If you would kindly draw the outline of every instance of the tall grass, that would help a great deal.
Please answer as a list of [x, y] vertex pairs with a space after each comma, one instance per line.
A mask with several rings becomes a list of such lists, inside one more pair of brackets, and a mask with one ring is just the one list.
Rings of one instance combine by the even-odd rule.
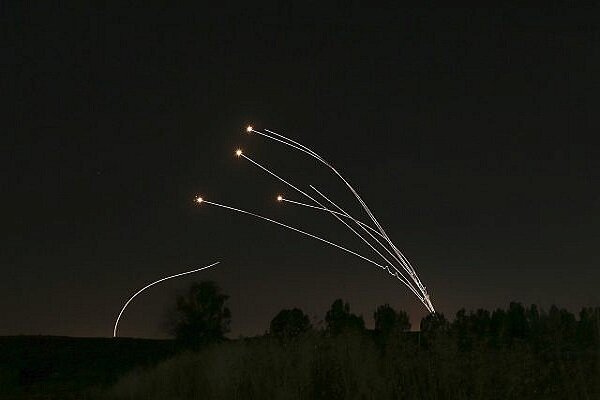
[[314, 332], [292, 341], [282, 342], [268, 337], [217, 344], [195, 353], [183, 353], [150, 369], [136, 371], [124, 377], [105, 394], [105, 398], [118, 400], [141, 399], [406, 399], [600, 399], [600, 386], [599, 359], [596, 351], [560, 352], [536, 352], [526, 343], [515, 343], [509, 347], [497, 348], [479, 344], [468, 351], [462, 351], [450, 336], [441, 336], [428, 340], [428, 346], [419, 346], [414, 334], [396, 335], [384, 341], [365, 333], [349, 333], [334, 337]]

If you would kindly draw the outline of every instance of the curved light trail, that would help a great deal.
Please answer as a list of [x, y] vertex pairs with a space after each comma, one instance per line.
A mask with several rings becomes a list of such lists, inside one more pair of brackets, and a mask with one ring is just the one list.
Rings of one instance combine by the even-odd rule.
[[162, 278], [147, 285], [132, 295], [129, 299], [124, 305], [119, 313], [117, 318], [115, 322], [113, 333], [113, 337], [117, 337], [117, 333], [118, 325], [122, 315], [126, 308], [133, 299], [142, 292], [148, 288], [159, 283], [169, 279], [190, 274], [204, 270], [212, 267], [220, 263], [220, 260], [209, 265], [196, 269], [181, 273]]
[[390, 275], [394, 276], [404, 284], [423, 302], [424, 300], [422, 296], [414, 289], [406, 279], [393, 272], [388, 266], [382, 265], [356, 252], [338, 244], [313, 234], [294, 227], [273, 219], [252, 212], [226, 205], [206, 200], [199, 196], [195, 201], [200, 204], [207, 204], [219, 207], [247, 215], [278, 225], [322, 242], [337, 248], [362, 259], [382, 269], [387, 270]]
[[339, 177], [352, 193], [381, 234], [381, 235], [397, 255], [396, 259], [400, 259], [403, 266], [409, 273], [413, 281], [418, 287], [424, 298], [422, 301], [428, 310], [434, 314], [435, 310], [425, 286], [421, 282], [416, 272], [410, 263], [406, 258], [393, 243], [374, 215], [355, 189], [350, 184], [333, 166], [317, 153], [311, 149], [292, 139], [268, 129], [264, 129], [267, 133], [262, 132], [250, 126], [245, 130], [250, 133], [254, 132], [269, 139], [276, 141], [307, 154], [314, 158], [329, 168]]
[[[323, 204], [291, 183], [270, 170], [266, 167], [251, 158], [238, 149], [235, 154], [245, 159], [287, 185], [300, 193], [320, 206], [321, 208], [326, 209]], [[331, 213], [336, 219], [344, 225], [365, 243], [388, 264], [386, 268], [393, 268], [397, 274], [400, 274], [405, 281], [409, 282], [408, 278], [391, 262], [365, 238], [342, 219], [334, 213]], [[371, 236], [380, 246], [385, 247], [378, 239], [371, 235]], [[311, 187], [327, 200], [331, 201], [323, 195], [311, 185]], [[408, 271], [407, 272], [412, 276], [412, 272]], [[339, 209], [343, 212], [345, 211]]]

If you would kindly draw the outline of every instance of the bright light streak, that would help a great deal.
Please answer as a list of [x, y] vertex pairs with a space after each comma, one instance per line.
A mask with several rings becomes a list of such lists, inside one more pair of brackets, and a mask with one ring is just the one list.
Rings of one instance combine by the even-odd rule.
[[[384, 236], [389, 239], [387, 235], [367, 206], [366, 204], [351, 185], [334, 167], [316, 152], [304, 145], [285, 136], [270, 130], [266, 129], [264, 130], [290, 143], [282, 142], [282, 143], [300, 150], [310, 155], [331, 169], [345, 184], [351, 191], [373, 222]], [[254, 132], [261, 134], [266, 137], [276, 140], [271, 136], [265, 134], [254, 130]]]
[[246, 133], [247, 132], [249, 133], [253, 131], [253, 127], [252, 126], [248, 126], [246, 129]]
[[[296, 201], [283, 198], [282, 201], [288, 202], [297, 205], [305, 207], [323, 211], [343, 217], [351, 220], [358, 225], [383, 248], [397, 261], [402, 264], [400, 260], [393, 254], [390, 251], [383, 243], [372, 235], [369, 231], [379, 236], [385, 240], [380, 232], [368, 225], [361, 221], [356, 219], [342, 210], [342, 212], [337, 211], [324, 207], [319, 207], [304, 203]], [[337, 205], [311, 185], [313, 189], [328, 201], [337, 207]]]
[[382, 234], [389, 240], [388, 236], [376, 219], [366, 204], [355, 190], [350, 184], [335, 168], [316, 152], [304, 145], [285, 136], [270, 130], [266, 129], [264, 130], [268, 132], [284, 140], [284, 141], [276, 139], [271, 136], [255, 130], [253, 131], [273, 140], [276, 140], [289, 146], [295, 148], [308, 154], [328, 167], [341, 179], [350, 190], [359, 202], [367, 214]]
[[[388, 248], [376, 238], [358, 221], [352, 217], [344, 210], [322, 193], [312, 185], [309, 185], [312, 189], [338, 209], [346, 216], [352, 219], [359, 224], [359, 225], [367, 234], [384, 248], [402, 267], [408, 274], [419, 289], [426, 300], [423, 303], [430, 312], [435, 312], [434, 308], [426, 289], [422, 284], [413, 268], [401, 252], [397, 251], [402, 258], [395, 257]], [[388, 240], [386, 240], [393, 249], [397, 250], [393, 243]], [[400, 273], [400, 272], [394, 265], [394, 269]], [[368, 229], [373, 229], [365, 225]]]
[[306, 193], [297, 187], [286, 180], [282, 178], [268, 169], [252, 159], [248, 156], [243, 154], [240, 156], [242, 157], [261, 169], [274, 177], [295, 190], [302, 194], [313, 201], [318, 203], [316, 200]]
[[242, 156], [243, 153], [241, 149], [238, 148], [237, 150], [236, 148], [235, 155], [239, 157]]
[[[394, 275], [389, 269], [389, 268], [374, 261], [356, 252], [338, 244], [318, 236], [302, 230], [264, 216], [248, 211], [206, 200], [203, 202], [206, 204], [212, 205], [233, 211], [252, 216], [283, 227], [320, 241], [330, 245], [346, 252], [362, 259], [382, 269], [387, 270], [390, 274]], [[422, 302], [425, 300], [409, 286], [409, 287]], [[406, 285], [408, 283], [396, 275], [395, 276]]]
[[198, 203], [201, 203], [205, 200], [201, 197], [198, 197], [194, 200]]
[[400, 252], [393, 244], [383, 229], [376, 220], [374, 216], [370, 211], [366, 204], [354, 189], [344, 177], [329, 163], [318, 154], [311, 149], [292, 139], [268, 129], [264, 130], [284, 140], [281, 140], [259, 131], [253, 130], [257, 133], [272, 140], [274, 140], [301, 151], [313, 157], [325, 165], [333, 171], [345, 184], [348, 187], [372, 220], [376, 225], [396, 252]]
[[362, 226], [367, 229], [371, 230], [373, 233], [383, 237], [380, 232], [368, 225], [359, 220], [356, 219], [349, 215], [344, 214], [344, 213], [329, 209], [330, 208], [316, 206], [301, 202], [284, 198], [283, 197], [280, 201], [288, 202], [294, 204], [305, 207], [323, 211], [327, 212], [346, 218], [350, 219], [357, 224]]
[[396, 259], [400, 258], [403, 262], [400, 264], [405, 264], [412, 272], [411, 276], [423, 294], [426, 300], [426, 306], [431, 312], [435, 312], [432, 304], [430, 301], [425, 287], [421, 282], [410, 262], [406, 258], [393, 243], [383, 228], [379, 223], [369, 208], [358, 193], [342, 175], [329, 163], [318, 154], [306, 146], [283, 135], [267, 129], [264, 130], [273, 135], [271, 135], [252, 129], [252, 131], [270, 139], [276, 141], [303, 152], [314, 158], [332, 170], [343, 182], [349, 189], [365, 211], [371, 220], [375, 225], [385, 240], [396, 254]]
[[[414, 272], [394, 254], [382, 243], [369, 232], [362, 224], [358, 224], [371, 238], [380, 244], [382, 248], [384, 248], [393, 259], [398, 262], [409, 275], [414, 278]], [[314, 191], [339, 210], [342, 214], [355, 221], [357, 221], [352, 217], [343, 209], [325, 195], [315, 187], [313, 185], [309, 185]], [[373, 230], [377, 233], [385, 240], [379, 231]]]
[[159, 283], [169, 279], [190, 274], [207, 269], [216, 265], [220, 263], [220, 261], [211, 264], [200, 268], [162, 278], [147, 285], [138, 291], [132, 296], [129, 299], [124, 305], [121, 310], [115, 322], [113, 333], [113, 337], [117, 337], [117, 332], [119, 321], [122, 315], [126, 308], [133, 299], [142, 292], [148, 288]]
[[[320, 202], [294, 185], [289, 182], [259, 163], [249, 157], [243, 154], [242, 157], [266, 172], [279, 180], [297, 191], [323, 208], [326, 208]], [[391, 262], [365, 238], [342, 219], [334, 213], [330, 214], [336, 218], [336, 219], [344, 225], [357, 236], [366, 244], [389, 265], [396, 270], [397, 273], [401, 275], [404, 279], [408, 279], [402, 274], [402, 272], [396, 268], [392, 262]], [[378, 239], [371, 235], [371, 236], [380, 246], [385, 247]]]
[[282, 195], [278, 195], [277, 197], [277, 201], [281, 202], [281, 201], [285, 200], [284, 199]]

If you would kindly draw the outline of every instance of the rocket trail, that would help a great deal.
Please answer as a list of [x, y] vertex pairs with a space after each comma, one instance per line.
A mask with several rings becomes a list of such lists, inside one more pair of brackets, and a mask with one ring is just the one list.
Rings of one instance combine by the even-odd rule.
[[[377, 238], [373, 237], [371, 233], [375, 234], [379, 236], [385, 240], [380, 232], [370, 226], [346, 213], [337, 211], [327, 208], [323, 206], [316, 206], [309, 204], [285, 198], [282, 196], [278, 196], [277, 200], [313, 209], [324, 211], [342, 217], [346, 218], [351, 220], [362, 228], [372, 232], [366, 232], [383, 247], [390, 255], [392, 257], [401, 264], [404, 263], [384, 245]], [[332, 201], [320, 193], [324, 198], [336, 206]], [[316, 189], [312, 185], [311, 186], [315, 191]]]
[[[358, 225], [370, 236], [375, 240], [389, 253], [392, 258], [400, 264], [411, 277], [413, 277], [414, 273], [411, 269], [407, 266], [394, 254], [384, 245], [367, 230], [360, 224]], [[342, 213], [346, 215], [350, 218], [354, 220], [354, 218], [352, 217], [343, 209], [312, 185], [310, 186], [313, 190], [326, 200], [336, 208]], [[380, 233], [377, 230], [376, 232]]]
[[284, 198], [281, 196], [279, 196], [278, 201], [282, 201], [309, 208], [320, 210], [327, 212], [346, 218], [350, 219], [356, 223], [356, 224], [360, 225], [374, 233], [382, 237], [381, 233], [375, 229], [359, 220], [356, 219], [350, 215], [347, 215], [341, 212], [337, 211], [324, 207], [320, 207], [292, 200]]
[[247, 160], [253, 164], [274, 177], [295, 190], [314, 202], [318, 204], [318, 201], [314, 199], [314, 198], [297, 187], [286, 180], [282, 178], [265, 167], [260, 164], [249, 157], [242, 153], [238, 155]]
[[346, 185], [357, 199], [370, 218], [378, 228], [381, 234], [400, 257], [405, 257], [399, 254], [399, 250], [394, 246], [386, 232], [383, 229], [375, 218], [366, 204], [350, 184], [332, 165], [311, 149], [285, 136], [267, 129], [264, 130], [282, 139], [280, 139], [256, 130], [251, 127], [247, 127], [247, 132], [253, 132], [270, 139], [281, 143], [305, 153], [318, 160], [332, 170]]
[[246, 132], [253, 132], [270, 139], [276, 141], [303, 152], [314, 158], [332, 170], [344, 183], [349, 189], [360, 204], [371, 220], [375, 225], [383, 237], [389, 244], [398, 257], [404, 261], [408, 267], [414, 274], [414, 279], [420, 290], [424, 295], [427, 302], [426, 306], [431, 312], [435, 312], [424, 285], [422, 284], [410, 262], [406, 258], [393, 243], [385, 231], [366, 204], [362, 199], [358, 193], [342, 175], [334, 167], [318, 154], [311, 149], [294, 140], [270, 130], [265, 129], [269, 134], [256, 130], [249, 126]]
[[[389, 239], [386, 233], [383, 229], [366, 204], [356, 191], [344, 177], [328, 162], [316, 152], [294, 140], [273, 131], [266, 129], [264, 130], [268, 132], [288, 142], [289, 143], [281, 142], [287, 145], [298, 149], [310, 155], [331, 169], [345, 184], [351, 191], [376, 226], [385, 237]], [[255, 132], [271, 139], [275, 139], [273, 137], [253, 129], [248, 132]]]
[[[348, 214], [345, 214], [341, 212], [329, 209], [325, 207], [319, 207], [289, 199], [279, 196], [277, 201], [281, 201], [309, 208], [323, 211], [331, 213], [351, 220], [358, 225], [365, 229], [369, 230], [373, 233], [377, 235], [381, 236], [381, 233], [370, 226], [355, 218]], [[403, 263], [398, 259], [396, 255], [391, 253], [389, 249], [387, 249], [382, 243], [382, 247], [397, 261], [401, 264]]]
[[[366, 212], [370, 218], [382, 234], [394, 249], [395, 253], [399, 253], [399, 251], [393, 244], [391, 240], [385, 231], [381, 226], [366, 204], [356, 191], [344, 177], [333, 166], [317, 153], [307, 147], [292, 139], [268, 129], [264, 130], [280, 138], [279, 139], [254, 129], [252, 127], [248, 127], [247, 132], [255, 132], [265, 137], [282, 143], [299, 150], [313, 157], [328, 167], [339, 177], [350, 190]], [[405, 256], [398, 254], [401, 258]]]
[[[325, 208], [321, 203], [311, 196], [264, 166], [245, 155], [239, 149], [236, 154], [242, 157], [279, 180], [297, 191], [323, 208]], [[392, 263], [365, 238], [342, 219], [334, 213], [331, 213], [336, 219], [344, 225], [365, 243], [390, 266], [396, 270], [399, 274], [403, 275], [404, 279], [408, 281], [408, 278], [404, 276]], [[380, 245], [385, 248], [385, 247], [378, 239], [371, 235], [372, 238]], [[413, 274], [409, 272], [409, 276]]]
[[[362, 259], [382, 269], [387, 270], [390, 274], [394, 275], [387, 266], [382, 265], [356, 252], [338, 244], [310, 233], [264, 216], [248, 211], [222, 204], [205, 200], [198, 197], [197, 202], [199, 203], [212, 205], [233, 211], [243, 214], [249, 215], [262, 220], [278, 225], [322, 242], [337, 248]], [[396, 275], [403, 284], [408, 286], [419, 299], [422, 302], [426, 301], [418, 294], [411, 288], [409, 283]]]
[[126, 308], [133, 299], [139, 294], [148, 288], [159, 283], [169, 279], [190, 274], [204, 270], [214, 266], [220, 263], [220, 261], [211, 264], [200, 268], [162, 278], [147, 285], [141, 289], [137, 291], [134, 295], [132, 295], [122, 308], [115, 322], [113, 333], [113, 337], [117, 337], [118, 324], [121, 317]]
[[[403, 258], [399, 258], [390, 251], [387, 247], [380, 243], [383, 248], [397, 261], [410, 276], [420, 289], [426, 296], [426, 291], [422, 285], [414, 269], [410, 264], [406, 258], [401, 254]], [[339, 210], [343, 213], [347, 215], [352, 218], [349, 214], [334, 202], [322, 193], [315, 187], [312, 185], [310, 185], [311, 188], [330, 203]], [[378, 240], [372, 236], [370, 232], [363, 228], [364, 231], [368, 234], [375, 240]], [[393, 249], [395, 248], [392, 242], [388, 242]]]
[[[392, 254], [386, 246], [385, 246], [367, 230], [363, 228], [363, 230], [383, 247], [402, 267], [408, 274], [412, 280], [417, 286], [421, 292], [428, 303], [426, 304], [424, 301], [426, 308], [433, 307], [430, 303], [429, 296], [425, 287], [421, 283], [416, 273], [410, 264], [408, 264], [402, 260], [400, 260]], [[343, 213], [347, 214], [349, 216], [344, 210], [322, 193], [311, 184], [310, 187], [329, 202]], [[394, 269], [400, 273], [402, 273], [397, 269], [394, 265]], [[389, 244], [393, 246], [393, 242]], [[359, 225], [361, 228], [363, 227]]]

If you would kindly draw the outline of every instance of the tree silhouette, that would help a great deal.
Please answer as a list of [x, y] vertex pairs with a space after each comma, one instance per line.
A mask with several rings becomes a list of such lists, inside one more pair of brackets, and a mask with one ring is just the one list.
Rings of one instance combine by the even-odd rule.
[[580, 320], [577, 334], [579, 342], [585, 346], [589, 346], [600, 343], [600, 307], [593, 308], [591, 307], [585, 307], [579, 312]]
[[524, 339], [528, 336], [529, 332], [529, 328], [526, 315], [526, 311], [522, 304], [517, 302], [510, 302], [505, 321], [506, 327], [507, 342], [512, 342], [513, 339]]
[[348, 330], [363, 331], [365, 327], [365, 324], [363, 318], [354, 314], [350, 313], [350, 306], [348, 302], [344, 303], [342, 299], [336, 299], [332, 304], [330, 309], [326, 314], [325, 320], [328, 330], [331, 334], [336, 335]]
[[186, 294], [176, 298], [175, 319], [171, 322], [173, 332], [178, 342], [187, 347], [197, 348], [206, 344], [222, 340], [229, 330], [231, 315], [230, 309], [224, 306], [229, 296], [223, 294], [216, 283], [211, 281], [203, 281], [192, 284]]
[[449, 331], [450, 325], [444, 314], [438, 313], [429, 314], [421, 320], [420, 328], [421, 332], [433, 334], [440, 333], [445, 333]]
[[378, 307], [377, 308], [373, 315], [375, 322], [375, 330], [385, 335], [410, 330], [411, 326], [408, 314], [404, 311], [395, 311], [389, 304], [385, 304]]
[[311, 327], [309, 317], [296, 307], [292, 309], [285, 309], [279, 312], [273, 319], [270, 324], [270, 334], [279, 339], [289, 339], [294, 338], [308, 331]]

